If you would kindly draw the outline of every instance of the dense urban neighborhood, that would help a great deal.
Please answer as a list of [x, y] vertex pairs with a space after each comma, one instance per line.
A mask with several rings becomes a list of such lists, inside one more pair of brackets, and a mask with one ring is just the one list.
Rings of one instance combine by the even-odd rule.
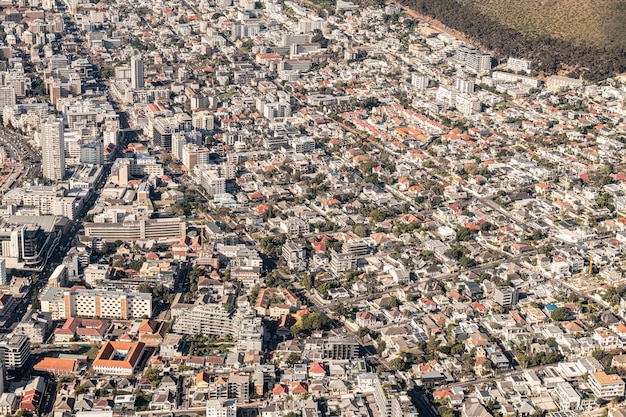
[[626, 402], [626, 77], [620, 75], [592, 84], [568, 74], [541, 74], [525, 56], [496, 57], [438, 23], [395, 4], [336, 0], [156, 0], [122, 1], [0, 0], [0, 415], [72, 417], [155, 416], [256, 417], [625, 417]]

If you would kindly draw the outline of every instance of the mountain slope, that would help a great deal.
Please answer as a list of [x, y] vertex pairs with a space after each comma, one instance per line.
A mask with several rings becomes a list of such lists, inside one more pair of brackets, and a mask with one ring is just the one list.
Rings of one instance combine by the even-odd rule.
[[432, 17], [448, 27], [463, 33], [470, 39], [482, 47], [492, 51], [500, 58], [505, 59], [510, 56], [532, 59], [537, 69], [546, 74], [554, 74], [567, 69], [573, 77], [581, 76], [591, 81], [626, 72], [626, 6], [624, 0], [598, 0], [593, 4], [588, 0], [396, 0], [401, 4], [420, 14]]
[[589, 42], [598, 46], [615, 45], [626, 48], [626, 3], [622, 0], [460, 0], [464, 3], [505, 25], [527, 34], [538, 34], [565, 39], [577, 43]]

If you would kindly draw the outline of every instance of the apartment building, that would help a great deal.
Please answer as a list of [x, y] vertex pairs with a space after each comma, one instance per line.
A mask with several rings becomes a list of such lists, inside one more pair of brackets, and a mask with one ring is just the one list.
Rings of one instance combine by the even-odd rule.
[[356, 269], [357, 265], [357, 257], [350, 253], [338, 253], [331, 249], [331, 258], [330, 265], [331, 269], [334, 274], [338, 274], [338, 273]]
[[[262, 345], [264, 329], [261, 317], [255, 317], [254, 310], [238, 308], [237, 313], [232, 309], [225, 305], [214, 303], [196, 305], [191, 308], [183, 308], [176, 316], [176, 320], [173, 326], [173, 333], [192, 335], [200, 333], [209, 336], [221, 338], [230, 336], [238, 340], [238, 344], [245, 350], [261, 349]], [[176, 313], [174, 308], [173, 315]]]
[[196, 129], [208, 131], [212, 131], [214, 128], [214, 114], [209, 111], [199, 111], [193, 113], [192, 120], [192, 126]]
[[208, 194], [212, 196], [226, 193], [226, 178], [221, 175], [214, 165], [204, 165], [196, 164], [194, 168], [194, 173], [195, 183], [203, 187]]
[[510, 57], [507, 60], [506, 68], [511, 71], [522, 72], [530, 73], [531, 69], [532, 62], [528, 60], [518, 58]]
[[63, 180], [65, 173], [64, 128], [64, 124], [63, 119], [50, 119], [41, 124], [41, 138], [42, 160], [42, 171], [45, 178], [52, 180]]
[[553, 75], [549, 77], [546, 81], [546, 87], [549, 91], [554, 92], [558, 91], [562, 89], [573, 89], [580, 88], [584, 86], [583, 80], [571, 78]]
[[282, 257], [285, 261], [290, 269], [303, 269], [306, 265], [307, 252], [304, 246], [300, 244], [290, 240], [283, 245], [282, 250]]
[[32, 312], [26, 314], [22, 321], [18, 323], [13, 333], [16, 335], [23, 335], [29, 338], [32, 344], [42, 344], [46, 340], [52, 329], [52, 321], [49, 314], [44, 314], [30, 311]]
[[490, 71], [492, 63], [490, 55], [479, 50], [477, 48], [466, 45], [461, 45], [457, 50], [455, 56], [456, 61], [464, 66], [468, 69], [472, 70], [475, 72], [481, 72]]
[[208, 336], [223, 337], [229, 335], [234, 337], [237, 333], [237, 326], [234, 320], [233, 309], [226, 310], [221, 304], [203, 304], [184, 311], [177, 319], [173, 327], [173, 332], [181, 334], [193, 335], [201, 333]]
[[150, 293], [130, 293], [113, 291], [81, 289], [71, 290], [66, 288], [50, 287], [41, 297], [41, 310], [45, 313], [51, 313], [53, 320], [65, 319], [73, 317], [84, 317], [118, 319], [133, 319], [149, 317], [152, 315], [152, 298]]
[[569, 382], [562, 382], [556, 385], [555, 391], [554, 391], [557, 397], [559, 405], [561, 410], [575, 410], [580, 408], [582, 400], [581, 396], [576, 391]]
[[14, 370], [19, 370], [26, 366], [30, 359], [31, 355], [31, 343], [28, 337], [23, 335], [12, 335], [14, 336], [9, 336], [0, 340], [0, 357], [6, 369], [11, 371]]
[[350, 254], [356, 257], [363, 257], [369, 254], [369, 245], [365, 240], [361, 239], [351, 239], [346, 241], [343, 245], [342, 249], [343, 253]]
[[27, 182], [23, 187], [18, 187], [10, 190], [3, 196], [2, 200], [3, 204], [8, 205], [35, 207], [41, 215], [59, 215], [74, 220], [82, 207], [82, 200], [78, 195], [74, 194], [70, 195], [67, 189], [55, 186], [51, 186], [35, 185]]
[[181, 159], [184, 166], [190, 171], [192, 171], [196, 165], [205, 165], [209, 163], [210, 150], [204, 147], [201, 147], [194, 143], [187, 143], [182, 146]]
[[158, 163], [154, 157], [149, 155], [137, 155], [136, 158], [120, 158], [116, 159], [111, 169], [110, 180], [114, 183], [121, 186], [127, 186], [129, 180], [132, 176], [141, 177], [148, 176], [146, 177], [155, 176], [160, 177], [164, 175], [164, 170], [162, 165]]
[[0, 255], [5, 259], [7, 267], [23, 267], [36, 266], [43, 262], [45, 253], [51, 243], [52, 239], [50, 233], [37, 224], [37, 217], [31, 217], [33, 224], [16, 224], [6, 223], [0, 224]]
[[209, 400], [206, 404], [206, 417], [237, 417], [237, 403], [233, 400]]
[[625, 390], [625, 382], [616, 374], [607, 375], [604, 371], [591, 373], [588, 379], [588, 382], [593, 392], [598, 398], [607, 399], [624, 396]]
[[315, 150], [316, 144], [315, 140], [312, 138], [303, 136], [292, 139], [291, 145], [295, 153], [302, 153], [304, 154], [313, 152]]
[[145, 219], [129, 221], [105, 223], [84, 223], [86, 237], [97, 237], [107, 241], [123, 240], [128, 241], [148, 239], [159, 239], [164, 238], [179, 239], [186, 231], [186, 224], [184, 219], [176, 217], [174, 218], [167, 218]]
[[517, 289], [510, 287], [497, 287], [494, 291], [494, 302], [501, 306], [513, 306], [517, 304], [518, 300], [518, 293]]
[[394, 392], [383, 384], [379, 377], [376, 377], [374, 384], [374, 396], [376, 406], [381, 417], [418, 417], [419, 413], [405, 392]]
[[91, 287], [96, 287], [98, 283], [106, 280], [110, 278], [111, 268], [110, 266], [101, 264], [91, 264], [86, 268], [84, 270], [84, 279], [87, 284]]

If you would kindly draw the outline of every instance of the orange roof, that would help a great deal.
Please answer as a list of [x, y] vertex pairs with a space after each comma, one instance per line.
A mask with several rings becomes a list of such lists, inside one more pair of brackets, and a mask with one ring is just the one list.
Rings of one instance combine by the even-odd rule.
[[305, 383], [301, 382], [292, 382], [291, 385], [291, 393], [294, 394], [303, 394], [308, 393], [308, 390]]
[[[145, 345], [141, 342], [124, 342], [116, 341], [114, 342], [106, 342], [99, 351], [93, 363], [93, 367], [122, 368], [133, 370], [140, 358]], [[116, 352], [127, 352], [124, 358], [120, 360], [112, 359]]]
[[153, 252], [148, 252], [150, 253], [146, 254], [146, 260], [155, 260], [159, 259], [159, 255], [157, 253]]
[[485, 311], [488, 309], [480, 303], [479, 302], [475, 302], [471, 304], [472, 308], [479, 311]]
[[273, 389], [273, 395], [276, 396], [282, 395], [287, 393], [287, 387], [282, 384], [276, 384]]
[[433, 392], [433, 397], [436, 398], [444, 398], [452, 395], [452, 391], [448, 389], [444, 389], [442, 390], [438, 390]]
[[255, 213], [258, 214], [262, 215], [264, 213], [269, 209], [269, 206], [265, 204], [260, 204], [254, 208]]
[[158, 327], [157, 323], [153, 320], [146, 319], [144, 320], [143, 320], [139, 327], [138, 331], [143, 333], [147, 332], [150, 333], [154, 333]]
[[195, 383], [196, 385], [204, 382], [208, 384], [210, 381], [210, 374], [204, 371], [198, 373], [196, 377]]
[[59, 358], [49, 357], [45, 357], [38, 362], [33, 368], [35, 370], [40, 372], [63, 373], [74, 372], [78, 370], [78, 364], [76, 359]]
[[317, 362], [315, 362], [311, 364], [309, 368], [309, 373], [322, 374], [326, 375], [326, 371], [323, 365]]
[[326, 252], [327, 249], [326, 246], [325, 242], [312, 242], [312, 246], [315, 251], [318, 252]]
[[336, 205], [341, 203], [338, 199], [332, 198], [331, 199], [327, 199], [322, 201], [322, 204], [325, 205], [329, 206], [332, 205]]

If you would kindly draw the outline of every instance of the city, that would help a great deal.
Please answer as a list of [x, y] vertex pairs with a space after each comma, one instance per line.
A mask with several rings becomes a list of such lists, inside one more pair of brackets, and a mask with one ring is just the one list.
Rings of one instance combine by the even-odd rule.
[[626, 79], [623, 74], [592, 83], [568, 73], [546, 74], [525, 56], [497, 57], [442, 24], [394, 2], [381, 3], [320, 0], [80, 1], [23, 0], [0, 2], [0, 199], [0, 415], [71, 417], [156, 416], [257, 417], [562, 417], [626, 415]]

